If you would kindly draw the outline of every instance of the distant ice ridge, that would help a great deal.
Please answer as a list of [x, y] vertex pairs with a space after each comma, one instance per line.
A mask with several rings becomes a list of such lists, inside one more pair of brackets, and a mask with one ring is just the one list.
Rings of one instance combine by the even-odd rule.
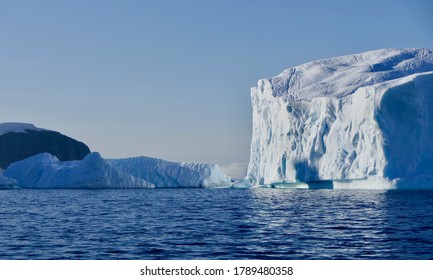
[[132, 158], [106, 160], [108, 164], [124, 172], [152, 183], [158, 188], [169, 187], [226, 187], [231, 185], [231, 181], [230, 177], [226, 176], [219, 166], [215, 164], [195, 163], [185, 163], [171, 162], [160, 159], [145, 157], [134, 157]]
[[276, 77], [260, 80], [257, 87], [251, 89], [253, 112], [253, 130], [250, 160], [247, 177], [253, 185], [266, 185], [273, 186], [297, 184], [304, 181], [311, 186], [341, 188], [433, 188], [433, 49], [386, 49], [315, 61], [288, 69]]
[[121, 188], [153, 188], [154, 185], [142, 179], [127, 174], [108, 165], [99, 153], [94, 152], [88, 155], [82, 161], [69, 161], [61, 162], [53, 155], [46, 153], [39, 154], [11, 164], [4, 172], [4, 176], [11, 178], [17, 181], [19, 187], [26, 188]]
[[12, 132], [15, 133], [26, 133], [27, 130], [42, 131], [46, 129], [38, 128], [32, 124], [26, 123], [20, 123], [10, 122], [8, 123], [0, 123], [0, 136], [4, 134]]

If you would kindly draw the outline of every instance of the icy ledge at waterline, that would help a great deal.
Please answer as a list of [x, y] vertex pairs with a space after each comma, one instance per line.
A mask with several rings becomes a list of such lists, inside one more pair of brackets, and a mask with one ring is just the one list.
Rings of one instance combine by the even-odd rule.
[[47, 153], [42, 153], [11, 164], [0, 176], [0, 188], [7, 188], [17, 187], [24, 188], [139, 188], [172, 187], [231, 187], [231, 181], [216, 164], [187, 163], [175, 163], [153, 158], [141, 157], [125, 159], [107, 160], [103, 159], [99, 153], [94, 152], [88, 155], [83, 160], [60, 162], [57, 157]]
[[277, 187], [290, 186], [294, 183], [319, 188], [433, 188], [433, 49], [386, 49], [314, 61], [288, 69], [276, 77], [260, 80], [257, 87], [250, 89], [253, 109], [253, 130], [250, 159], [247, 178], [254, 185], [264, 185]]
[[0, 168], [0, 189], [5, 188], [9, 189], [10, 188], [16, 188], [18, 186], [18, 182], [15, 180], [11, 178], [6, 177], [2, 175], [3, 172]]

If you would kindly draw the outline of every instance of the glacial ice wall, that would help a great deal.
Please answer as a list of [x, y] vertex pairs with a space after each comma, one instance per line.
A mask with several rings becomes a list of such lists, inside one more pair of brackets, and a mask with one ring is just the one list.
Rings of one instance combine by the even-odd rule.
[[379, 187], [410, 187], [414, 183], [423, 187], [433, 187], [433, 104], [433, 51], [428, 49], [388, 49], [315, 61], [285, 70], [282, 74], [272, 78], [260, 80], [257, 87], [252, 88], [251, 93], [253, 112], [253, 130], [250, 160], [247, 177], [255, 185], [269, 185], [302, 182], [333, 181], [334, 187], [357, 186], [374, 184]]

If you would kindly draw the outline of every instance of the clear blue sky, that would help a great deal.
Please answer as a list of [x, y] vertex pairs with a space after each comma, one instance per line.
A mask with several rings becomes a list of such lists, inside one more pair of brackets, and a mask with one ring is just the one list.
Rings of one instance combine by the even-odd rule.
[[105, 157], [122, 157], [144, 155], [179, 161], [215, 162], [222, 164], [248, 161], [251, 135], [251, 108], [249, 90], [259, 79], [276, 75], [286, 68], [312, 60], [382, 48], [433, 47], [433, 1], [392, 1], [289, 1], [265, 0], [225, 1], [181, 0], [127, 1], [38, 1], [0, 0], [0, 122], [13, 121], [30, 122], [38, 126], [59, 131], [87, 143], [93, 151], [99, 151]]

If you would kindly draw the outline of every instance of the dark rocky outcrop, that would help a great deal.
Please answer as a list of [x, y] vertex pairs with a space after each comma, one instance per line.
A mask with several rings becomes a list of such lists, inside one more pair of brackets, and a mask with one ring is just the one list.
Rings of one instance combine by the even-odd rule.
[[49, 153], [57, 157], [61, 161], [78, 160], [82, 160], [86, 155], [90, 153], [88, 146], [83, 143], [73, 139], [58, 132], [46, 130], [25, 130], [25, 132], [10, 132], [0, 135], [0, 168], [5, 169], [13, 162], [18, 161], [37, 154], [45, 152]]

